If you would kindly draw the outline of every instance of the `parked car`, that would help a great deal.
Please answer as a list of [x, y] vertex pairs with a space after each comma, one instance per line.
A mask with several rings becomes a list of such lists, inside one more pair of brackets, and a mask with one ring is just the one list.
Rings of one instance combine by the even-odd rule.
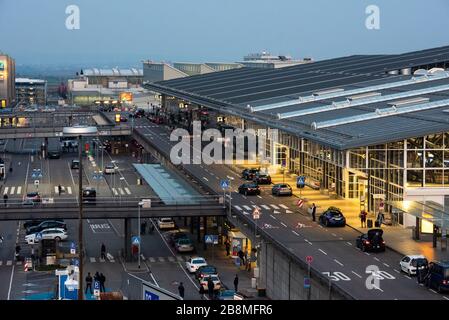
[[341, 211], [341, 210], [335, 207], [329, 207], [319, 218], [319, 222], [327, 227], [344, 227], [346, 224], [346, 220]]
[[237, 296], [239, 301], [240, 300], [243, 300], [243, 296], [240, 295], [235, 292], [237, 291], [231, 290], [227, 290], [222, 288], [219, 292], [217, 296], [217, 300], [238, 300], [236, 299], [234, 298]]
[[125, 116], [121, 115], [120, 116], [120, 122], [127, 122], [128, 120]]
[[431, 262], [429, 265], [429, 271], [428, 275], [426, 279], [426, 285], [427, 287], [436, 289], [439, 293], [449, 290], [449, 261], [445, 261], [441, 262]]
[[137, 109], [137, 110], [129, 114], [129, 117], [132, 118], [140, 118], [145, 116], [145, 111], [142, 109]]
[[207, 265], [199, 268], [198, 269], [195, 274], [195, 277], [200, 280], [206, 275], [218, 275], [217, 270], [217, 268], [211, 265]]
[[105, 174], [115, 174], [117, 169], [118, 169], [116, 165], [112, 164], [108, 165], [106, 165], [104, 171]]
[[41, 202], [41, 198], [38, 192], [28, 192], [27, 194], [23, 196], [23, 204], [26, 205], [33, 205], [38, 204]]
[[261, 185], [269, 184], [267, 185], [271, 184], [271, 177], [269, 174], [265, 173], [257, 172], [252, 180], [258, 184], [263, 184]]
[[211, 278], [214, 284], [214, 291], [220, 290], [220, 289], [222, 286], [221, 282], [218, 276], [219, 275], [206, 275], [200, 280], [200, 284], [207, 293], [208, 287], [208, 281], [209, 277]]
[[61, 152], [58, 150], [51, 150], [53, 151], [48, 151], [47, 155], [49, 159], [59, 159], [61, 155]]
[[169, 241], [172, 246], [174, 246], [179, 239], [188, 239], [188, 235], [186, 233], [182, 232], [174, 232], [170, 234]]
[[79, 160], [72, 160], [71, 165], [71, 169], [79, 169], [80, 165], [80, 164]]
[[261, 191], [259, 186], [255, 183], [246, 183], [239, 186], [238, 191], [240, 194], [244, 194], [245, 196], [250, 195], [260, 195]]
[[195, 258], [190, 258], [186, 263], [186, 269], [191, 273], [195, 273], [200, 267], [208, 265], [205, 259], [201, 257], [193, 257]]
[[[37, 219], [35, 220], [30, 220], [26, 221], [23, 225], [24, 229], [26, 230], [32, 227], [36, 226], [45, 221], [47, 220], [43, 219]], [[52, 220], [57, 221], [64, 222], [64, 220], [62, 219], [54, 219]]]
[[60, 228], [66, 230], [67, 230], [67, 228], [66, 223], [60, 221], [52, 220], [47, 220], [42, 222], [38, 225], [37, 226], [33, 226], [27, 229], [26, 232], [27, 236], [29, 234], [40, 232], [46, 229]]
[[260, 168], [247, 168], [242, 171], [242, 178], [246, 180], [253, 180], [255, 176], [255, 174], [259, 172], [260, 170]]
[[383, 229], [371, 229], [365, 234], [363, 234], [356, 239], [356, 246], [365, 252], [366, 251], [385, 251], [385, 242], [382, 237], [383, 233]]
[[275, 184], [272, 188], [272, 194], [275, 195], [279, 196], [283, 195], [292, 196], [292, 189], [290, 185], [286, 184]]
[[158, 228], [162, 230], [163, 229], [170, 229], [175, 228], [175, 224], [172, 218], [160, 218], [157, 220]]
[[181, 238], [180, 240], [179, 238], [175, 244], [175, 249], [179, 252], [191, 252], [195, 250], [194, 246], [192, 242], [189, 238]]
[[419, 264], [419, 270], [423, 270], [427, 269], [428, 262], [424, 255], [407, 255], [402, 258], [399, 264], [400, 266], [401, 271], [402, 271], [408, 274], [409, 276], [416, 275], [417, 271], [417, 267]]
[[35, 233], [29, 234], [25, 236], [25, 240], [28, 244], [32, 244], [40, 242], [36, 238], [37, 234], [40, 233], [42, 237], [42, 239], [55, 240], [59, 241], [66, 240], [68, 236], [67, 235], [67, 231], [61, 228], [49, 228], [51, 229], [46, 229]]

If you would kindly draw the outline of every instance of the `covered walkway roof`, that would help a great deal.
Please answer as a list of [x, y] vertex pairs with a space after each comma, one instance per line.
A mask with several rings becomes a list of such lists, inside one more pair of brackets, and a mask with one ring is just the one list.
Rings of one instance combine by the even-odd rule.
[[430, 222], [439, 227], [443, 229], [449, 228], [449, 209], [433, 201], [391, 201], [386, 203], [396, 209], [409, 214], [413, 216]]

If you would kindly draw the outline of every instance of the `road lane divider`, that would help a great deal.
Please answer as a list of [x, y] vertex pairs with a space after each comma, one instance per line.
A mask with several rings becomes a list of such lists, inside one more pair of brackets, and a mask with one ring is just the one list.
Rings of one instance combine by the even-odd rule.
[[327, 255], [327, 253], [321, 249], [318, 249], [320, 252], [326, 255]]

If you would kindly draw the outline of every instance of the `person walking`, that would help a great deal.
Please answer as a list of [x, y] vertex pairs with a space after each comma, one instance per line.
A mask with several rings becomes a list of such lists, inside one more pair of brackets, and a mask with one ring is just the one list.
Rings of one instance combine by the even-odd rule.
[[211, 278], [212, 277], [209, 277], [207, 282], [208, 294], [210, 299], [212, 299], [214, 294], [214, 283]]
[[314, 202], [312, 205], [312, 218], [315, 223], [316, 220], [316, 206]]
[[180, 282], [180, 285], [178, 287], [179, 296], [184, 299], [184, 295], [185, 289], [183, 285], [183, 282]]
[[367, 214], [365, 210], [362, 210], [360, 214], [361, 223], [361, 227], [363, 228], [366, 227], [366, 222]]
[[6, 208], [7, 204], [8, 198], [8, 195], [5, 193], [3, 197], [4, 201], [4, 205]]
[[58, 186], [58, 192], [59, 196], [61, 196], [62, 188], [60, 184]]
[[234, 279], [234, 283], [233, 281], [235, 292], [239, 291], [238, 290], [238, 287], [239, 279], [237, 274], [236, 274]]
[[241, 249], [238, 251], [238, 255], [240, 259], [240, 266], [245, 265], [244, 254], [242, 250]]
[[102, 243], [101, 248], [101, 259], [105, 260], [106, 258], [106, 248], [104, 243]]
[[146, 222], [147, 221], [143, 221], [141, 224], [141, 234], [144, 235], [146, 231], [146, 225], [147, 227]]
[[228, 238], [225, 243], [226, 253], [227, 257], [228, 256], [230, 255], [230, 242]]
[[100, 292], [105, 292], [105, 284], [106, 278], [103, 273], [100, 273], [99, 277], [100, 287]]
[[93, 294], [92, 289], [92, 284], [93, 280], [90, 272], [89, 271], [85, 279], [86, 283], [85, 294], [87, 294], [87, 290], [90, 289], [90, 294]]

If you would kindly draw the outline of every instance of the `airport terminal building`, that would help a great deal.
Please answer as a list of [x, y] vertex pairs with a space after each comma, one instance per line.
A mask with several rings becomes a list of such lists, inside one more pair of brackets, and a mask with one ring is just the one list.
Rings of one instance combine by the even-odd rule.
[[[371, 212], [376, 211], [381, 203], [385, 202], [387, 211], [392, 211], [391, 203], [404, 200], [421, 201], [433, 201], [443, 206], [449, 203], [449, 70], [449, 46], [395, 55], [357, 55], [271, 70], [244, 68], [146, 84], [146, 88], [162, 94], [162, 107], [172, 110], [177, 108], [206, 109], [215, 117], [234, 127], [261, 129], [272, 128], [280, 130], [280, 138], [267, 150], [271, 171], [285, 167], [290, 173], [306, 176], [308, 185], [320, 189], [323, 193], [346, 199], [360, 199]], [[396, 220], [400, 225], [409, 226], [415, 224], [413, 216], [400, 213]]]

